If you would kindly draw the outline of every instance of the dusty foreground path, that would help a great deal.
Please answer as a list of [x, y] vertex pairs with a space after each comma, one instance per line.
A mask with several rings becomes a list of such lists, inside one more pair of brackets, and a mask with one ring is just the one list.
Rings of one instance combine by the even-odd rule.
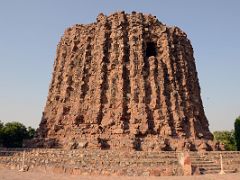
[[110, 176], [77, 176], [62, 174], [48, 174], [36, 172], [20, 172], [16, 170], [0, 169], [0, 180], [148, 180], [146, 179], [153, 180], [240, 180], [240, 173], [221, 175], [213, 175], [195, 176], [191, 177], [192, 176], [164, 177], [138, 177]]

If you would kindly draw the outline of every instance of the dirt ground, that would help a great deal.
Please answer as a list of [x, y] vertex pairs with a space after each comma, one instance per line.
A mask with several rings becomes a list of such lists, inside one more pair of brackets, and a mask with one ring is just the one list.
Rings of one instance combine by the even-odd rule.
[[62, 174], [55, 174], [47, 173], [49, 174], [37, 172], [20, 172], [16, 170], [2, 169], [0, 169], [0, 180], [113, 180], [117, 178], [119, 180], [148, 180], [146, 179], [153, 180], [240, 180], [240, 173], [231, 174], [219, 175], [211, 175], [193, 176], [189, 176], [161, 177], [139, 177], [113, 176], [77, 176]]

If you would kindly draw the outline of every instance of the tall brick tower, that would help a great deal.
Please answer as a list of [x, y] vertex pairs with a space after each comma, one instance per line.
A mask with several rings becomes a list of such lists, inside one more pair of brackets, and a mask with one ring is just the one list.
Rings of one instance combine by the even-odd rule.
[[133, 12], [129, 15], [122, 11], [106, 16], [100, 13], [95, 23], [84, 25], [76, 25], [66, 30], [57, 47], [57, 53], [46, 105], [37, 135], [35, 145], [45, 147], [93, 148], [112, 149], [159, 150], [180, 150], [184, 149], [197, 150], [202, 149], [211, 150], [215, 148], [212, 141], [213, 137], [208, 127], [208, 122], [205, 116], [200, 93], [200, 89], [196, 69], [192, 46], [185, 33], [177, 27], [169, 27], [163, 24], [154, 16]]

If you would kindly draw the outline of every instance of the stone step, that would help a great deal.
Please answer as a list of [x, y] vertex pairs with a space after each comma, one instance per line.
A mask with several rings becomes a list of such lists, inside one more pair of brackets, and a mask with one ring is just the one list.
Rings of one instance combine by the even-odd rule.
[[[121, 158], [115, 157], [117, 158], [112, 157], [108, 157], [104, 158], [105, 157], [94, 158], [90, 156], [82, 157], [83, 158], [76, 157], [72, 159], [79, 160], [93, 160], [91, 159], [97, 160], [108, 159], [110, 161], [141, 161], [156, 162], [173, 161], [177, 161], [177, 158], [168, 158], [170, 157], [162, 158], [145, 158], [147, 157], [141, 158]], [[13, 159], [17, 159], [21, 160], [22, 159], [22, 155], [20, 156], [10, 157], [8, 156], [4, 157], [0, 157], [0, 161], [5, 161]], [[33, 156], [33, 157], [25, 155], [25, 160], [39, 160], [47, 157], [41, 156], [36, 156], [38, 157]], [[62, 157], [61, 160], [67, 159], [66, 158], [66, 157]], [[51, 159], [55, 159], [50, 157], [49, 158], [51, 162]]]
[[198, 169], [207, 171], [210, 170], [220, 170], [222, 168], [219, 166], [215, 167], [201, 167]]
[[220, 167], [220, 165], [214, 164], [192, 164], [192, 166], [201, 168], [214, 167]]
[[203, 161], [204, 164], [208, 163], [213, 164], [211, 163], [215, 163], [215, 161], [209, 160], [208, 159], [204, 160], [203, 159], [201, 160], [191, 160], [192, 163], [197, 163], [195, 164], [202, 163]]
[[202, 157], [194, 157], [190, 156], [190, 159], [195, 160], [195, 159], [198, 160], [203, 160], [208, 159], [210, 158]]
[[192, 161], [192, 164], [214, 164], [215, 162], [207, 160], [205, 161]]
[[[217, 170], [208, 170], [202, 173], [207, 174], [216, 174], [220, 173], [220, 171], [221, 169]], [[231, 173], [236, 173], [236, 170], [224, 170], [224, 171], [226, 174]]]
[[[128, 160], [124, 161], [120, 160], [122, 161], [106, 161], [100, 160], [102, 161], [96, 162], [96, 164], [100, 163], [98, 164], [141, 164], [150, 165], [148, 164], [157, 165], [162, 165], [167, 164], [165, 165], [169, 164], [167, 165], [172, 164], [176, 164], [179, 162], [175, 160], [169, 161], [156, 161], [158, 160], [154, 161], [146, 160], [130, 161]], [[72, 163], [75, 164], [81, 164], [83, 163], [90, 164], [93, 162], [91, 161], [83, 161], [85, 160], [77, 162], [76, 161]]]

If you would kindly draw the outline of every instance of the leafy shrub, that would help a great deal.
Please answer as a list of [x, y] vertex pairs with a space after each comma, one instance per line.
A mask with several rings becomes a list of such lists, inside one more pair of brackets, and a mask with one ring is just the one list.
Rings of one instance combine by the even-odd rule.
[[225, 150], [231, 151], [235, 151], [236, 150], [236, 146], [234, 132], [233, 130], [231, 131], [217, 131], [213, 132], [214, 138], [216, 140], [224, 144], [225, 148]]

